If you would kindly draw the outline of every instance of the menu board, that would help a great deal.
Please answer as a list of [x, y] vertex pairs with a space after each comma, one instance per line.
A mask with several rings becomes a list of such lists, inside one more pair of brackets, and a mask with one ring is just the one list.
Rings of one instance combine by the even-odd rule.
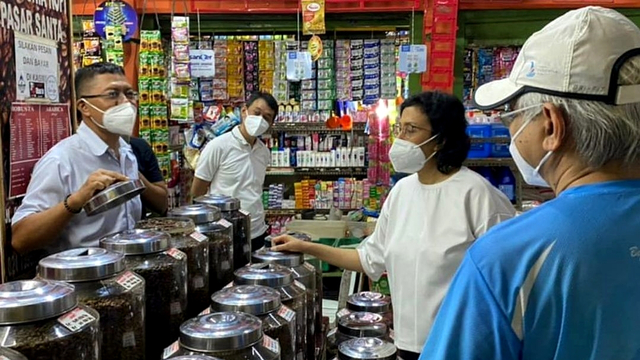
[[10, 164], [9, 197], [13, 198], [23, 196], [26, 192], [34, 166], [41, 157], [58, 142], [70, 135], [71, 131], [69, 104], [42, 104], [12, 103], [10, 119]]

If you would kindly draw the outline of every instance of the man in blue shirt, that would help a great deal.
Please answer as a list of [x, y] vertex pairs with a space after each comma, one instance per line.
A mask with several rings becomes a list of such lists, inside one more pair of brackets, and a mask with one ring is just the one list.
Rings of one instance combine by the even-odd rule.
[[602, 360], [640, 359], [640, 287], [636, 286], [640, 273], [640, 107], [640, 29], [617, 11], [597, 7], [588, 7], [566, 13], [529, 38], [520, 53], [509, 78], [493, 82], [479, 88], [474, 96], [478, 108], [489, 109], [508, 104], [511, 111], [500, 116], [512, 133], [511, 154], [525, 181], [532, 185], [552, 187], [558, 198], [514, 219], [496, 226], [470, 248], [450, 287], [422, 353], [421, 360], [525, 359]]

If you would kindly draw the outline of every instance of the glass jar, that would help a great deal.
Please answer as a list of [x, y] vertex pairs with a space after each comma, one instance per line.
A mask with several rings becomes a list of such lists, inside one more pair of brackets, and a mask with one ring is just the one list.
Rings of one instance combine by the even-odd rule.
[[172, 209], [169, 213], [170, 216], [189, 218], [196, 224], [196, 230], [209, 238], [209, 291], [210, 293], [220, 290], [227, 284], [233, 280], [233, 233], [234, 235], [233, 225], [228, 221], [222, 218], [221, 210], [216, 207], [203, 204], [194, 204]]
[[204, 355], [184, 355], [182, 356], [178, 356], [171, 359], [175, 360], [221, 360], [220, 358], [216, 358]]
[[79, 248], [61, 252], [40, 260], [38, 268], [38, 278], [49, 280], [63, 281], [74, 285], [77, 298], [80, 303], [90, 307], [98, 312], [100, 316], [100, 329], [102, 334], [101, 351], [101, 359], [115, 359], [140, 360], [145, 359], [144, 319], [145, 315], [145, 286], [144, 279], [132, 272], [125, 270], [125, 263], [123, 254], [100, 248]]
[[8, 348], [0, 347], [0, 360], [28, 360], [25, 356], [19, 353]]
[[339, 346], [339, 356], [334, 360], [397, 360], [397, 349], [394, 344], [377, 338], [359, 338], [346, 341]]
[[233, 264], [233, 269], [235, 270], [248, 264], [251, 259], [251, 217], [249, 213], [241, 209], [241, 201], [235, 198], [227, 196], [210, 194], [193, 199], [195, 203], [214, 206], [221, 210], [223, 218], [231, 223], [233, 227], [233, 240], [234, 248], [233, 255], [234, 259]]
[[252, 315], [235, 312], [224, 312], [203, 315], [185, 322], [180, 328], [180, 339], [165, 350], [163, 359], [173, 359], [177, 356], [184, 355], [194, 355], [198, 354], [213, 356], [222, 360], [281, 360], [280, 349], [278, 342], [263, 334], [261, 320]]
[[0, 346], [10, 348], [31, 360], [59, 360], [80, 359], [84, 360], [99, 359], [99, 316], [98, 312], [84, 305], [78, 305], [77, 298], [72, 285], [61, 282], [34, 279], [35, 280], [9, 282], [0, 285]]
[[338, 319], [351, 312], [369, 312], [382, 315], [389, 328], [393, 330], [393, 316], [391, 298], [388, 296], [375, 292], [364, 291], [366, 292], [362, 292], [353, 294], [347, 299], [347, 307], [339, 311], [337, 314]]
[[327, 336], [327, 356], [331, 358], [337, 355], [339, 345], [344, 342], [356, 338], [377, 338], [390, 341], [389, 329], [383, 317], [379, 314], [364, 312], [352, 312], [339, 318], [337, 327], [331, 330]]
[[186, 317], [189, 318], [195, 316], [205, 307], [209, 304], [209, 239], [201, 233], [197, 232], [194, 222], [188, 218], [174, 217], [166, 217], [162, 218], [156, 218], [140, 221], [136, 224], [136, 228], [168, 232], [171, 236], [171, 246], [181, 251], [187, 255], [187, 306]]
[[100, 239], [100, 244], [102, 248], [125, 254], [125, 265], [127, 269], [136, 273], [145, 279], [146, 308], [145, 329], [147, 359], [156, 359], [160, 357], [163, 349], [174, 341], [179, 333], [179, 326], [184, 320], [187, 302], [187, 284], [186, 280], [187, 268], [187, 255], [175, 248], [170, 247], [170, 235], [164, 232], [136, 229], [113, 234]]
[[288, 268], [292, 271], [294, 278], [305, 286], [307, 291], [306, 330], [306, 342], [307, 346], [306, 355], [307, 359], [314, 359], [316, 346], [315, 339], [315, 321], [317, 310], [321, 309], [322, 304], [317, 289], [316, 269], [311, 265], [305, 262], [303, 253], [292, 253], [272, 251], [270, 247], [266, 247], [272, 242], [270, 238], [265, 241], [265, 247], [254, 252], [252, 256], [252, 263], [274, 263]]
[[240, 312], [250, 314], [258, 317], [262, 322], [262, 329], [264, 334], [278, 341], [281, 349], [281, 357], [284, 359], [295, 359], [295, 326], [296, 328], [295, 312], [287, 307], [281, 304], [280, 293], [275, 289], [263, 286], [255, 285], [242, 285], [223, 289], [212, 296], [211, 301], [211, 311], [216, 312]]
[[295, 332], [296, 348], [296, 359], [300, 360], [306, 358], [306, 311], [307, 307], [306, 290], [305, 286], [299, 282], [294, 280], [293, 273], [290, 269], [273, 263], [256, 263], [236, 270], [234, 285], [260, 285], [270, 287], [278, 291], [280, 294], [282, 304], [288, 307], [294, 311], [296, 315], [296, 328]]

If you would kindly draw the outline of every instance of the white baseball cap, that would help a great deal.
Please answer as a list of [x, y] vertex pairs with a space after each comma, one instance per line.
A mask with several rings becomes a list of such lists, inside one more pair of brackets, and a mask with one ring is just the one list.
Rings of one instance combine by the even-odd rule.
[[626, 17], [614, 10], [593, 6], [570, 11], [556, 19], [528, 38], [517, 58], [508, 78], [491, 82], [479, 87], [474, 94], [474, 102], [479, 109], [491, 109], [504, 105], [515, 98], [527, 92], [534, 92], [576, 99], [599, 101], [616, 105], [640, 102], [640, 85], [617, 86], [617, 81], [620, 68], [629, 58], [640, 55], [640, 29]]

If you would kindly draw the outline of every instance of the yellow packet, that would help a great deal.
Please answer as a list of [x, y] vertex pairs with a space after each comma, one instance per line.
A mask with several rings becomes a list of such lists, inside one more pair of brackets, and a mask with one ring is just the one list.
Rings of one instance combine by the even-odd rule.
[[302, 0], [301, 2], [303, 18], [303, 33], [306, 35], [325, 34], [326, 30], [325, 21], [325, 0]]

